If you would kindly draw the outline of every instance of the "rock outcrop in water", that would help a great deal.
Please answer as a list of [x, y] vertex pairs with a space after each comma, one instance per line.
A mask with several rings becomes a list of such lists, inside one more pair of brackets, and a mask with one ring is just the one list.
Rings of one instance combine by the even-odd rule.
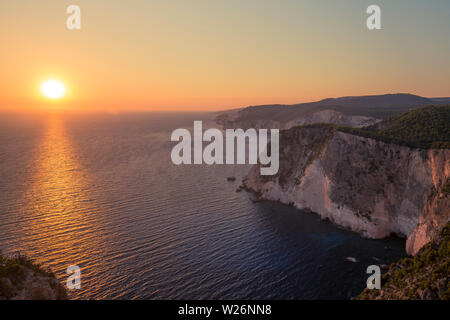
[[[296, 127], [280, 133], [280, 170], [275, 176], [260, 176], [259, 165], [253, 166], [244, 182], [245, 187], [257, 193], [261, 199], [273, 200], [293, 205], [299, 209], [307, 209], [338, 224], [370, 238], [382, 238], [395, 234], [407, 237], [407, 245], [406, 249], [409, 254], [415, 254], [426, 244], [436, 237], [439, 231], [450, 219], [450, 150], [445, 148], [439, 149], [419, 149], [367, 137], [352, 130], [324, 124], [301, 127]], [[406, 117], [408, 121], [424, 118], [431, 109], [424, 108], [423, 114]], [[448, 134], [449, 128], [445, 118], [437, 121], [444, 121], [444, 136]], [[431, 110], [445, 111], [444, 116], [448, 116], [449, 107]], [[414, 129], [415, 124], [407, 123], [406, 130]], [[398, 136], [403, 137], [403, 130], [397, 129]], [[397, 128], [400, 124], [396, 121], [391, 127]], [[431, 128], [431, 133], [437, 128]], [[447, 141], [447, 136], [443, 140]]]

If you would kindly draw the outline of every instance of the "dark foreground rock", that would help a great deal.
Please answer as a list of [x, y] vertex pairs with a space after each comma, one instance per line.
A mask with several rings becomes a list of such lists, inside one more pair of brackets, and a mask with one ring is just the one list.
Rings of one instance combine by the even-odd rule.
[[13, 257], [7, 257], [0, 254], [0, 300], [58, 300], [67, 299], [67, 294], [63, 285], [57, 280], [52, 272], [44, 269], [39, 265], [33, 262], [29, 259], [21, 255], [17, 255]]

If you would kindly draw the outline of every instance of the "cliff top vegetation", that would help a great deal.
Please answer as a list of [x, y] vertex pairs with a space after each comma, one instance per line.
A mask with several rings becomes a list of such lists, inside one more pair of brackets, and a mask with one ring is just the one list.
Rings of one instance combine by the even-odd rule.
[[354, 128], [322, 123], [303, 126], [304, 127], [321, 127], [378, 140], [385, 142], [406, 146], [413, 148], [430, 149], [446, 149], [450, 148], [450, 104], [443, 106], [429, 106], [413, 110], [396, 116], [372, 126], [361, 128]]

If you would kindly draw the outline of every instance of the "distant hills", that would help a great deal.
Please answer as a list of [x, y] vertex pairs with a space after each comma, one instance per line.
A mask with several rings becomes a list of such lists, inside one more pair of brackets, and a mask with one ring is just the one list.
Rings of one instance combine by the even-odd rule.
[[[324, 99], [316, 102], [303, 103], [291, 105], [269, 105], [251, 106], [238, 110], [232, 110], [218, 114], [217, 121], [221, 124], [226, 125], [235, 124], [235, 126], [249, 127], [250, 124], [261, 123], [269, 123], [276, 124], [278, 127], [286, 129], [290, 126], [295, 125], [312, 123], [315, 119], [314, 114], [321, 112], [328, 111], [327, 115], [320, 116], [325, 119], [329, 117], [331, 121], [323, 121], [345, 125], [355, 123], [350, 126], [359, 127], [368, 121], [361, 121], [353, 117], [366, 117], [372, 119], [385, 119], [416, 108], [431, 105], [437, 105], [450, 104], [450, 98], [428, 98], [410, 94], [396, 93], [398, 94], [371, 95], [365, 96], [351, 96], [345, 97]], [[347, 117], [343, 122], [338, 119], [343, 117]], [[302, 121], [306, 118], [311, 118], [311, 120]]]

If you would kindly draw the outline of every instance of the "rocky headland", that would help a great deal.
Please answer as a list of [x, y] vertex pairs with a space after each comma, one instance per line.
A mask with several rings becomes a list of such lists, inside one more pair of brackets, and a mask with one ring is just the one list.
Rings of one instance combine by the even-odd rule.
[[318, 124], [296, 127], [280, 132], [280, 168], [277, 174], [272, 176], [260, 176], [259, 165], [254, 165], [244, 180], [244, 186], [257, 194], [260, 199], [273, 200], [292, 205], [299, 209], [306, 209], [318, 214], [323, 218], [370, 238], [384, 238], [394, 234], [407, 238], [406, 253], [414, 255], [424, 246], [436, 238], [442, 227], [450, 220], [450, 127], [450, 106], [420, 108], [368, 128], [358, 129], [339, 126], [332, 124]]

